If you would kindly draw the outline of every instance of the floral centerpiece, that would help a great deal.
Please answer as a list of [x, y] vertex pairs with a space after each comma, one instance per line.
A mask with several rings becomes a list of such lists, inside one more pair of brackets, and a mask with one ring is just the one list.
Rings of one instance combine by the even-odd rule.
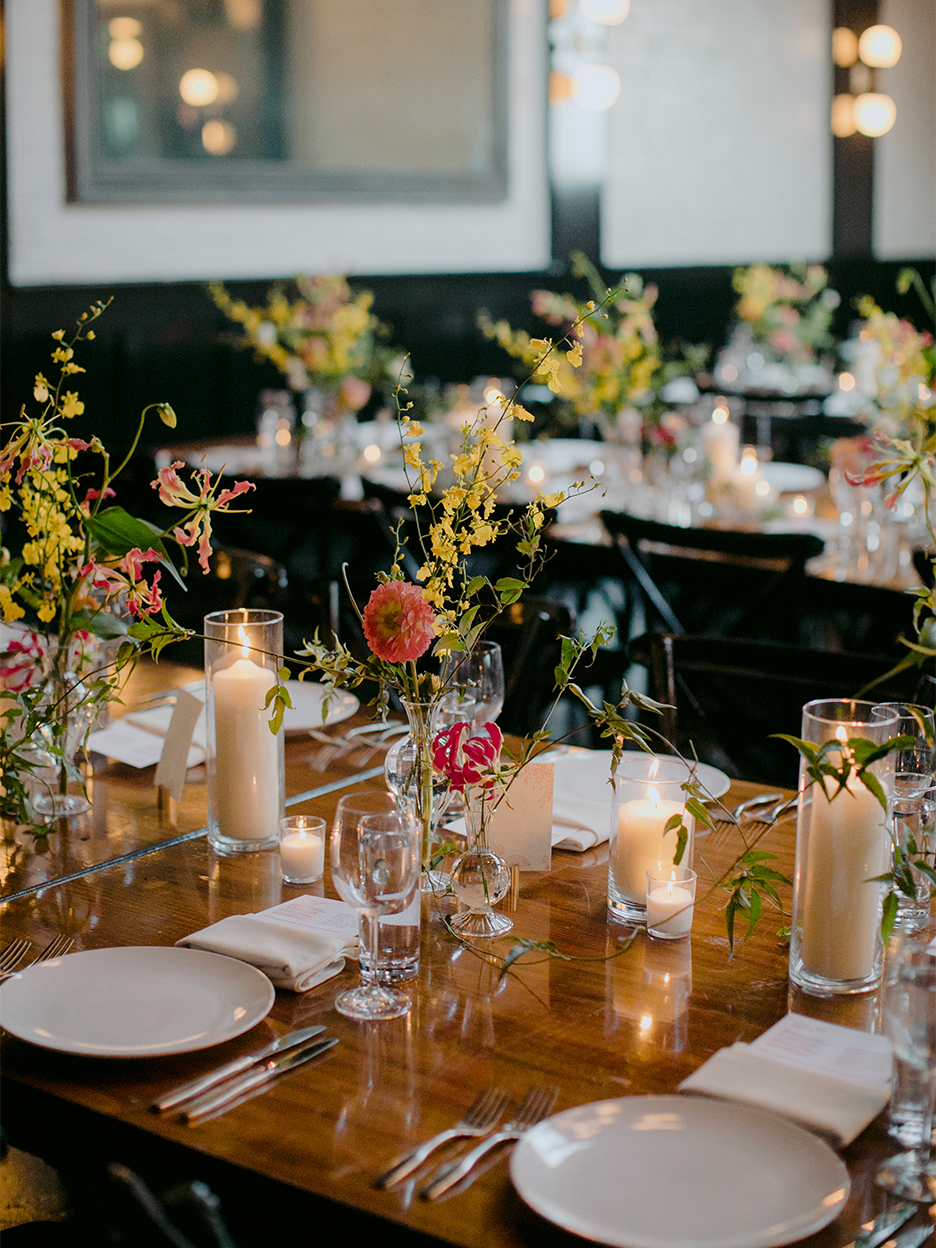
[[690, 348], [685, 360], [664, 362], [652, 313], [659, 293], [654, 285], [645, 285], [637, 274], [627, 274], [610, 299], [595, 268], [581, 252], [573, 256], [573, 273], [587, 279], [594, 297], [583, 302], [569, 295], [540, 290], [531, 293], [531, 307], [536, 316], [577, 339], [575, 353], [547, 353], [548, 339], [533, 338], [502, 320], [495, 323], [483, 312], [478, 319], [484, 334], [528, 367], [537, 367], [532, 379], [545, 384], [560, 398], [568, 420], [577, 421], [582, 417], [597, 421], [606, 440], [631, 442], [643, 436], [652, 444], [668, 448], [674, 442], [664, 418], [666, 410], [659, 397], [662, 387], [675, 376], [700, 368], [706, 352], [699, 348]]
[[252, 347], [258, 358], [274, 363], [295, 392], [317, 387], [328, 391], [339, 411], [353, 413], [363, 408], [370, 398], [373, 387], [398, 376], [397, 357], [385, 343], [389, 331], [372, 312], [373, 294], [367, 290], [353, 293], [343, 275], [298, 276], [291, 284], [276, 284], [270, 289], [265, 307], [252, 307], [242, 300], [234, 300], [221, 282], [208, 285], [215, 304], [244, 331], [243, 343]]
[[754, 342], [768, 351], [771, 358], [788, 361], [792, 365], [815, 362], [818, 353], [831, 347], [832, 339], [829, 331], [833, 312], [839, 301], [837, 293], [829, 289], [827, 272], [822, 265], [796, 265], [780, 267], [760, 263], [734, 270], [733, 287], [740, 297], [735, 308], [737, 319], [751, 328]]
[[869, 390], [859, 411], [874, 429], [895, 437], [912, 438], [919, 424], [919, 412], [935, 403], [936, 355], [932, 333], [917, 330], [910, 320], [882, 310], [869, 295], [859, 300], [859, 310], [863, 319], [859, 336], [859, 351], [867, 360], [869, 377], [862, 378]]
[[123, 679], [142, 654], [158, 656], [167, 643], [191, 635], [173, 622], [163, 601], [164, 575], [185, 587], [167, 551], [167, 540], [183, 550], [196, 546], [201, 567], [208, 572], [212, 513], [229, 510], [232, 502], [252, 486], [245, 481], [222, 491], [207, 472], [198, 472], [193, 490], [178, 477], [179, 463], [161, 471], [153, 484], [165, 504], [183, 510], [179, 523], [164, 531], [113, 503], [115, 481], [135, 451], [148, 413], [154, 410], [170, 429], [177, 423], [169, 403], [150, 404], [142, 411], [130, 451], [117, 467], [98, 438], [88, 441], [69, 435], [65, 424], [85, 410], [71, 383], [85, 369], [75, 361], [76, 347], [95, 338], [93, 326], [108, 305], [99, 301], [80, 317], [73, 335], [55, 331], [52, 359], [58, 374], [55, 382], [37, 374], [33, 388], [34, 409], [23, 406], [18, 419], [4, 426], [5, 439], [0, 454], [0, 508], [21, 544], [16, 555], [4, 548], [0, 557], [0, 613], [5, 624], [18, 626], [0, 658], [3, 693], [3, 722], [0, 731], [0, 815], [21, 824], [34, 824], [36, 815], [72, 813], [88, 804], [80, 797], [68, 796], [69, 783], [80, 780], [73, 756], [100, 709], [116, 695]]

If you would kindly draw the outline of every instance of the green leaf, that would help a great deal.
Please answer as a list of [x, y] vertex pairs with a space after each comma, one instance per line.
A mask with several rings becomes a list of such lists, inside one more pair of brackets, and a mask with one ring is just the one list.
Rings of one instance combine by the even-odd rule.
[[109, 553], [122, 556], [134, 549], [146, 550], [152, 548], [162, 555], [168, 565], [169, 561], [158, 530], [147, 522], [134, 518], [121, 507], [111, 507], [85, 520], [85, 526], [96, 545]]
[[882, 912], [881, 929], [882, 937], [885, 942], [889, 939], [895, 925], [898, 909], [898, 900], [895, 892], [889, 891], [885, 897]]
[[864, 785], [873, 795], [885, 811], [887, 810], [887, 801], [886, 796], [877, 778], [872, 772], [860, 771], [858, 774], [859, 778]]

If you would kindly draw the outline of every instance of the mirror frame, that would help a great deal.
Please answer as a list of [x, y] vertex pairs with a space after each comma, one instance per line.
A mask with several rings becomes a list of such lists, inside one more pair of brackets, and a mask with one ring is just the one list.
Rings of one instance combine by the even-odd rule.
[[101, 81], [93, 51], [96, 14], [95, 0], [63, 0], [63, 75], [66, 122], [66, 156], [68, 200], [76, 203], [187, 204], [230, 203], [233, 197], [243, 204], [312, 203], [495, 203], [508, 198], [508, 128], [509, 0], [491, 0], [493, 17], [490, 53], [493, 66], [491, 109], [492, 123], [491, 168], [483, 173], [399, 174], [381, 170], [324, 173], [286, 161], [241, 160], [229, 163], [205, 164], [170, 158], [118, 161], [104, 159], [99, 128]]

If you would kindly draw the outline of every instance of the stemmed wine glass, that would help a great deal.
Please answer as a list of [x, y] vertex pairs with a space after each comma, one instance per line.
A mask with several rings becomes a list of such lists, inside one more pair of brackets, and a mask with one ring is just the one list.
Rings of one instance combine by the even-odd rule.
[[[913, 841], [919, 854], [933, 849], [927, 843], [929, 818], [933, 787], [936, 783], [936, 717], [931, 709], [924, 706], [902, 703], [882, 703], [872, 709], [872, 719], [887, 718], [896, 711], [898, 718], [893, 728], [893, 734], [911, 738], [914, 743], [896, 751], [894, 761], [892, 817], [891, 831], [894, 844], [905, 854]], [[898, 893], [897, 925], [908, 931], [919, 931], [927, 925], [930, 910], [931, 888], [929, 881], [910, 865], [916, 888], [916, 898]]]
[[921, 1107], [922, 1118], [919, 1131], [919, 1143], [908, 1151], [890, 1158], [881, 1166], [876, 1177], [878, 1183], [902, 1198], [921, 1201], [931, 1200], [936, 1190], [936, 1159], [932, 1158], [931, 1141], [933, 1118], [934, 1085], [936, 1081], [936, 955], [924, 939], [909, 942], [901, 952], [899, 965], [889, 986], [885, 1004], [885, 1025], [897, 1058], [915, 1069], [918, 1085], [928, 1090]]
[[400, 914], [412, 903], [418, 883], [420, 867], [417, 826], [411, 812], [374, 809], [374, 804], [362, 803], [360, 795], [348, 795], [339, 800], [330, 838], [330, 856], [332, 879], [340, 896], [360, 912], [362, 933], [369, 944], [367, 960], [361, 963], [361, 985], [340, 994], [334, 1003], [339, 1012], [351, 1018], [366, 1020], [393, 1018], [406, 1014], [411, 1007], [411, 999], [406, 993], [380, 984], [377, 978], [379, 947], [379, 922], [381, 915]]
[[445, 728], [456, 722], [462, 721], [471, 723], [473, 735], [477, 733], [485, 722], [495, 722], [503, 707], [505, 690], [503, 662], [500, 643], [484, 641], [477, 643], [471, 653], [463, 656], [453, 655], [447, 670], [443, 672], [443, 681], [449, 690], [442, 696], [438, 728]]

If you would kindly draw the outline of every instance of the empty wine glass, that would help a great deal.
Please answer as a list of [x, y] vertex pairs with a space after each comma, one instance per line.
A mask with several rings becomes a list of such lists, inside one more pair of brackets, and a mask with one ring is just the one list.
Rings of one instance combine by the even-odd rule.
[[418, 885], [420, 868], [417, 827], [410, 811], [364, 810], [359, 795], [349, 795], [339, 800], [330, 838], [330, 856], [332, 879], [340, 897], [358, 910], [364, 920], [362, 929], [371, 945], [361, 965], [361, 985], [340, 994], [334, 1003], [339, 1012], [351, 1018], [369, 1020], [398, 1017], [410, 1011], [412, 1001], [407, 994], [380, 984], [377, 978], [379, 927], [380, 916], [402, 913], [412, 902]]
[[460, 721], [471, 723], [473, 733], [477, 733], [485, 722], [495, 722], [503, 707], [505, 692], [504, 672], [501, 648], [498, 643], [483, 641], [477, 643], [471, 653], [466, 655], [453, 655], [442, 677], [447, 692], [442, 696], [438, 727], [443, 728]]
[[[926, 853], [931, 864], [934, 846], [929, 844], [933, 787], [936, 782], [936, 719], [932, 710], [920, 705], [901, 703], [882, 703], [872, 709], [872, 719], [884, 719], [896, 712], [898, 718], [891, 733], [912, 739], [912, 743], [895, 752], [891, 828], [892, 843], [905, 855], [912, 846], [918, 854]], [[910, 864], [908, 869], [914, 880], [916, 896], [912, 897], [902, 891], [898, 892], [897, 924], [905, 930], [920, 931], [928, 924], [932, 889], [929, 880]]]
[[931, 1144], [934, 1092], [936, 1084], [936, 955], [923, 938], [906, 944], [899, 955], [900, 961], [887, 992], [884, 1013], [885, 1028], [892, 1042], [896, 1058], [915, 1070], [920, 1085], [927, 1090], [923, 1100], [918, 1143], [906, 1152], [890, 1158], [880, 1168], [876, 1177], [878, 1183], [902, 1198], [921, 1201], [931, 1200], [936, 1190], [936, 1161], [932, 1156]]

